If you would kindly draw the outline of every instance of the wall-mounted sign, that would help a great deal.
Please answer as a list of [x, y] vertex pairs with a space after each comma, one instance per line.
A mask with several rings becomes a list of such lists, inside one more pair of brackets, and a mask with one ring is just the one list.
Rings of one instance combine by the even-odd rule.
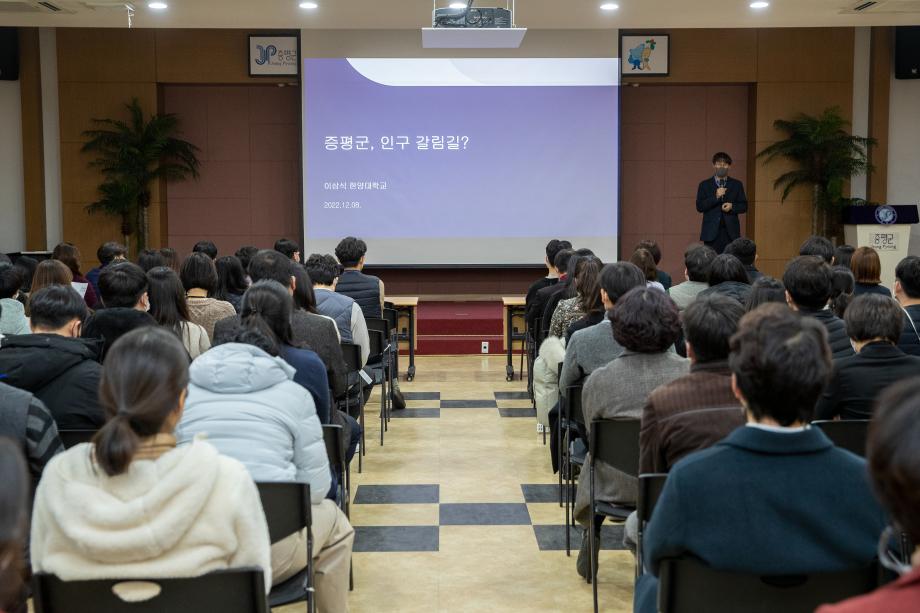
[[249, 35], [249, 76], [299, 76], [299, 60], [300, 56], [299, 37], [295, 35]]
[[669, 34], [659, 34], [621, 33], [620, 40], [620, 55], [621, 73], [623, 77], [650, 76], [669, 76]]

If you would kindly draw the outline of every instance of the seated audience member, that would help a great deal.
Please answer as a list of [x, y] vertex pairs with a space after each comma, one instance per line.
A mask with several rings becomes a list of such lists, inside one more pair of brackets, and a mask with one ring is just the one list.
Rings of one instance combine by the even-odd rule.
[[22, 282], [22, 278], [18, 269], [10, 264], [2, 263], [0, 267], [0, 309], [0, 335], [14, 335], [30, 333], [29, 323], [25, 313], [25, 307], [18, 299]]
[[362, 366], [366, 364], [370, 353], [369, 335], [365, 318], [360, 305], [350, 297], [336, 292], [336, 285], [339, 271], [338, 264], [331, 255], [311, 254], [304, 265], [309, 278], [312, 282], [316, 305], [316, 312], [332, 319], [336, 324], [342, 342], [357, 344], [361, 349]]
[[694, 244], [687, 248], [684, 255], [686, 281], [670, 288], [669, 294], [681, 312], [696, 298], [699, 293], [708, 288], [709, 268], [717, 253], [710, 247], [699, 244]]
[[0, 440], [5, 437], [15, 442], [27, 460], [33, 491], [37, 485], [46, 464], [55, 455], [64, 450], [52, 415], [42, 402], [31, 393], [0, 382], [0, 408], [2, 408], [2, 419], [0, 419]]
[[31, 301], [31, 335], [6, 337], [0, 341], [0, 374], [4, 383], [32, 393], [49, 409], [59, 429], [98, 429], [106, 420], [99, 403], [98, 388], [101, 369], [98, 360], [100, 349], [99, 341], [80, 338], [81, 328], [87, 313], [85, 302], [71, 286], [52, 285], [32, 294]]
[[542, 329], [549, 333], [550, 328], [553, 316], [558, 306], [561, 301], [575, 297], [577, 294], [575, 286], [575, 271], [578, 266], [581, 259], [594, 256], [590, 249], [582, 248], [575, 251], [573, 255], [568, 261], [565, 278], [555, 286], [551, 288], [551, 292], [547, 297], [542, 316], [541, 325]]
[[642, 248], [637, 248], [630, 258], [630, 262], [634, 264], [642, 270], [647, 280], [647, 286], [664, 291], [665, 291], [663, 284], [658, 281], [658, 272], [653, 255], [649, 250]]
[[138, 254], [137, 261], [137, 265], [146, 273], [151, 269], [157, 267], [165, 266], [166, 262], [159, 250], [151, 249], [145, 249]]
[[875, 293], [890, 297], [892, 292], [880, 283], [881, 265], [878, 253], [872, 247], [859, 247], [854, 251], [850, 263], [850, 268], [855, 278], [854, 297], [867, 293]]
[[14, 441], [0, 439], [0, 482], [4, 483], [0, 491], [0, 558], [3, 562], [0, 566], [0, 610], [12, 612], [28, 610], [26, 604], [22, 602], [25, 591], [24, 579], [27, 575], [26, 564], [23, 557], [28, 541], [28, 534], [30, 499], [29, 479], [21, 450], [16, 445]]
[[295, 309], [300, 309], [312, 314], [317, 314], [316, 303], [316, 298], [312, 281], [305, 268], [301, 265], [291, 265], [291, 276], [294, 277], [294, 290], [292, 294]]
[[250, 262], [254, 256], [258, 253], [259, 249], [253, 246], [242, 246], [235, 253], [236, 257], [239, 258], [244, 270], [246, 273], [247, 282], [251, 283], [249, 276], [248, 270]]
[[751, 284], [751, 291], [745, 304], [745, 311], [751, 311], [763, 304], [771, 302], [786, 304], [785, 289], [781, 281], [769, 276], [762, 276]]
[[[689, 361], [670, 350], [680, 335], [680, 315], [676, 306], [665, 293], [657, 289], [640, 287], [631, 290], [616, 303], [609, 313], [614, 338], [624, 349], [620, 356], [608, 364], [595, 370], [587, 379], [583, 387], [582, 402], [586, 425], [590, 434], [591, 422], [598, 419], [630, 418], [639, 419], [650, 394], [653, 390], [689, 373]], [[598, 461], [595, 472], [596, 486], [595, 495], [597, 500], [626, 506], [635, 506], [637, 497], [637, 479]], [[599, 528], [604, 516], [593, 516], [590, 504], [588, 471], [584, 469], [579, 476], [575, 505], [575, 518], [585, 529], [592, 520]], [[584, 537], [576, 568], [581, 576], [587, 576], [589, 568], [588, 539]]]
[[210, 348], [211, 344], [205, 329], [192, 321], [187, 305], [185, 291], [177, 273], [165, 266], [152, 269], [147, 273], [150, 314], [158, 325], [171, 331], [179, 338], [189, 355], [189, 358], [193, 360]]
[[93, 286], [97, 296], [99, 295], [98, 279], [101, 272], [105, 267], [113, 262], [126, 260], [127, 256], [127, 250], [125, 246], [117, 242], [111, 241], [102, 244], [98, 249], [96, 253], [100, 266], [94, 268], [87, 272], [86, 277]]
[[71, 283], [74, 288], [83, 298], [89, 308], [91, 309], [95, 308], [98, 298], [94, 288], [90, 282], [83, 275], [81, 271], [81, 255], [79, 250], [74, 244], [64, 242], [57, 245], [53, 250], [52, 259], [57, 260], [61, 262], [70, 269], [73, 279]]
[[831, 265], [835, 251], [832, 243], [826, 238], [821, 236], [811, 236], [803, 242], [800, 248], [799, 255], [804, 256], [808, 255], [820, 257], [826, 263]]
[[852, 257], [855, 251], [855, 247], [846, 244], [840, 245], [835, 248], [831, 264], [837, 266], [841, 266], [849, 270]]
[[20, 302], [27, 303], [28, 295], [32, 290], [32, 281], [39, 262], [36, 259], [29, 256], [20, 256], [13, 265], [17, 270], [22, 278], [22, 285], [20, 288]]
[[[181, 448], [202, 433], [223, 454], [243, 463], [257, 482], [300, 482], [309, 484], [312, 502], [312, 530], [316, 592], [319, 611], [346, 611], [350, 557], [354, 532], [344, 514], [333, 501], [325, 498], [332, 482], [321, 425], [311, 397], [294, 381], [295, 369], [281, 358], [260, 348], [276, 349], [278, 345], [264, 322], [248, 321], [231, 342], [215, 347], [192, 363], [187, 403], [177, 431]], [[306, 533], [298, 531], [272, 545], [272, 582], [278, 584], [300, 572], [307, 564]], [[245, 318], [249, 311], [250, 293], [262, 286], [257, 283], [247, 293], [243, 311]]]
[[103, 307], [88, 317], [83, 326], [82, 333], [83, 338], [98, 339], [102, 341], [102, 360], [107, 354], [108, 350], [119, 337], [136, 328], [156, 325], [156, 321], [148, 314], [149, 306], [148, 283], [146, 273], [138, 266], [129, 262], [120, 262], [107, 266], [99, 276], [99, 283]]
[[368, 275], [362, 272], [365, 264], [367, 245], [363, 240], [353, 237], [346, 237], [335, 247], [335, 254], [344, 269], [340, 274], [336, 287], [336, 292], [349, 296], [359, 304], [366, 318], [381, 318], [385, 297], [385, 290], [383, 281], [374, 276]]
[[899, 341], [898, 346], [906, 353], [920, 356], [920, 257], [914, 256], [908, 256], [900, 261], [895, 270], [896, 281], [894, 287], [894, 294], [905, 314], [905, 325]]
[[554, 258], [553, 263], [554, 268], [558, 271], [559, 277], [557, 282], [538, 290], [526, 307], [525, 317], [528, 327], [534, 329], [539, 320], [542, 324], [543, 314], [550, 297], [554, 294], [568, 287], [568, 266], [575, 253], [573, 249], [560, 249]]
[[606, 311], [600, 292], [600, 276], [604, 264], [597, 258], [595, 264], [599, 267], [596, 271], [588, 265], [581, 275], [575, 279], [575, 283], [578, 300], [578, 308], [584, 315], [569, 325], [565, 332], [565, 338], [567, 345], [574, 333], [598, 324], [604, 320]]
[[235, 256], [223, 256], [214, 261], [218, 275], [218, 285], [213, 297], [230, 303], [235, 308], [236, 314], [240, 312], [242, 297], [249, 285], [246, 280], [246, 274], [239, 259]]
[[236, 314], [236, 309], [229, 302], [212, 297], [218, 290], [218, 274], [214, 261], [204, 252], [193, 252], [183, 262], [180, 272], [180, 279], [186, 292], [187, 304], [191, 320], [204, 328], [212, 345], [215, 344], [215, 327], [218, 322]]
[[207, 240], [203, 240], [196, 243], [193, 247], [192, 252], [195, 253], [202, 253], [208, 256], [212, 261], [217, 259], [218, 255], [218, 251], [216, 245], [211, 241]]
[[687, 456], [672, 468], [643, 539], [648, 572], [636, 582], [636, 612], [655, 611], [658, 570], [663, 559], [690, 556], [718, 570], [769, 575], [788, 575], [839, 571], [867, 566], [876, 555], [878, 537], [885, 525], [884, 515], [869, 486], [864, 460], [835, 446], [819, 429], [807, 427], [832, 365], [823, 327], [809, 317], [798, 317], [783, 306], [767, 304], [745, 315], [731, 341], [730, 364], [735, 394], [745, 408], [748, 423], [711, 448]]
[[904, 312], [894, 299], [876, 294], [865, 294], [854, 299], [845, 314], [846, 331], [855, 350], [855, 355], [835, 360], [832, 376], [817, 405], [815, 413], [817, 419], [871, 419], [874, 401], [883, 389], [900, 380], [913, 377], [920, 377], [920, 357], [906, 354], [896, 346], [904, 327]]
[[837, 317], [842, 319], [848, 306], [854, 297], [855, 277], [849, 268], [845, 268], [842, 266], [835, 265], [831, 267], [831, 290], [829, 304], [829, 308]]
[[167, 247], [159, 249], [159, 252], [164, 262], [164, 266], [168, 267], [178, 274], [180, 270], [180, 263], [177, 252], [174, 248]]
[[831, 270], [829, 265], [817, 256], [800, 256], [793, 259], [787, 266], [782, 280], [786, 290], [786, 300], [790, 307], [801, 314], [817, 319], [827, 329], [830, 348], [834, 359], [854, 355], [843, 321], [827, 308], [831, 293]]
[[543, 288], [553, 286], [557, 284], [559, 280], [560, 272], [554, 265], [556, 254], [565, 249], [571, 249], [571, 243], [565, 240], [553, 239], [547, 243], [545, 250], [545, 259], [544, 263], [547, 268], [547, 275], [531, 284], [527, 292], [525, 299], [525, 305], [529, 306], [536, 297], [537, 293]]
[[[879, 397], [869, 430], [867, 445], [867, 458], [870, 480], [877, 497], [890, 516], [891, 525], [883, 534], [881, 541], [887, 541], [902, 530], [912, 544], [920, 543], [920, 499], [920, 468], [917, 451], [920, 440], [920, 422], [916, 419], [920, 410], [920, 382], [916, 378], [898, 383], [889, 388]], [[915, 544], [910, 564], [904, 564], [891, 551], [879, 556], [881, 564], [889, 570], [901, 576], [897, 581], [890, 583], [867, 595], [856, 597], [834, 605], [826, 605], [819, 608], [816, 613], [914, 613], [920, 601], [920, 551]]]
[[642, 241], [636, 246], [635, 251], [641, 248], [648, 250], [653, 257], [657, 274], [656, 279], [662, 286], [665, 291], [669, 290], [672, 284], [672, 278], [667, 272], [660, 270], [659, 266], [662, 256], [661, 250], [656, 241], [648, 239]]
[[587, 315], [584, 307], [592, 305], [598, 300], [598, 289], [597, 278], [603, 265], [600, 259], [592, 256], [579, 259], [574, 272], [574, 296], [560, 301], [557, 306], [551, 320], [549, 329], [550, 335], [564, 339], [568, 327]]
[[[71, 286], [73, 275], [69, 268], [57, 260], [50, 259], [40, 262], [37, 266], [32, 281], [30, 293], [30, 297], [42, 289], [52, 285], [64, 285]], [[26, 305], [26, 314], [28, 315], [30, 310], [28, 302]]]
[[751, 291], [751, 287], [748, 274], [740, 260], [736, 257], [727, 253], [723, 253], [715, 258], [710, 265], [709, 274], [709, 288], [699, 293], [698, 297], [716, 294], [724, 295], [736, 300], [741, 304], [745, 304]]
[[227, 568], [258, 567], [265, 571], [267, 590], [272, 578], [268, 529], [255, 484], [241, 463], [222, 454], [202, 438], [177, 448], [174, 430], [185, 408], [189, 380], [186, 353], [176, 336], [158, 327], [138, 329], [120, 338], [111, 349], [100, 384], [100, 397], [109, 419], [90, 443], [80, 444], [55, 457], [47, 466], [36, 494], [31, 533], [32, 564], [35, 571], [53, 574], [65, 581], [117, 578], [189, 577]]
[[743, 237], [739, 237], [726, 246], [724, 253], [734, 256], [740, 260], [744, 267], [747, 273], [750, 284], [752, 284], [764, 274], [758, 270], [755, 265], [758, 256], [757, 255], [756, 245], [753, 240]]
[[274, 250], [280, 252], [293, 261], [297, 263], [301, 263], [301, 250], [299, 245], [295, 241], [285, 238], [283, 238], [276, 241], [274, 245]]

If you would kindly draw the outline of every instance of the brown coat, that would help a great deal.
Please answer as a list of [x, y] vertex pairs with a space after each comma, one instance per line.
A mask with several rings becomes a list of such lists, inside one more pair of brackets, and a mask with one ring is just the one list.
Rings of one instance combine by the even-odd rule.
[[711, 446], [745, 423], [745, 412], [731, 390], [731, 373], [725, 361], [718, 362], [693, 364], [689, 374], [658, 388], [650, 394], [642, 412], [640, 438], [640, 473], [667, 473], [675, 463], [688, 454]]

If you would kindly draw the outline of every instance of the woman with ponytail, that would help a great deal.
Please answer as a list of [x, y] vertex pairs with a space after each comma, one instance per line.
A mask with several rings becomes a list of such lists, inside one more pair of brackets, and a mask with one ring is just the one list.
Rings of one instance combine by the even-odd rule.
[[178, 448], [173, 432], [184, 410], [188, 380], [188, 355], [177, 337], [166, 329], [146, 327], [128, 333], [113, 344], [106, 357], [99, 388], [100, 401], [109, 419], [90, 443], [80, 444], [55, 457], [46, 467], [35, 497], [31, 536], [33, 570], [54, 574], [64, 580], [195, 576], [220, 569], [257, 566], [265, 570], [267, 587], [271, 585], [271, 566], [268, 531], [255, 484], [241, 463], [220, 455], [214, 447], [200, 438]]

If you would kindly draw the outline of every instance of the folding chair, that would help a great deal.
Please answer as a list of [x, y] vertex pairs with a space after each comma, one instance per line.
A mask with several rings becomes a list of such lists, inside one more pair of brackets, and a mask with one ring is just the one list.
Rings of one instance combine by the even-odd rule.
[[869, 420], [819, 420], [811, 422], [811, 425], [818, 427], [836, 446], [865, 458]]
[[393, 377], [398, 380], [399, 376], [399, 371], [398, 360], [399, 356], [398, 319], [399, 314], [397, 310], [392, 308], [384, 308], [382, 315], [384, 320], [386, 320], [389, 333], [389, 342], [391, 346], [393, 362]]
[[[342, 342], [341, 346], [343, 357], [349, 372], [349, 385], [356, 388], [356, 398], [358, 410], [358, 420], [362, 429], [360, 447], [360, 451], [358, 455], [359, 461], [359, 473], [361, 473], [363, 468], [363, 463], [362, 459], [366, 452], [364, 426], [365, 428], [364, 407], [362, 392], [361, 380], [357, 373], [361, 370], [361, 354], [360, 347], [356, 344]], [[351, 386], [346, 393], [346, 412], [351, 413]]]
[[58, 430], [59, 436], [65, 449], [69, 449], [79, 444], [86, 442], [90, 442], [98, 430], [82, 429], [73, 429], [69, 430]]
[[836, 572], [773, 576], [731, 572], [715, 570], [694, 559], [664, 559], [660, 565], [658, 591], [658, 612], [663, 613], [725, 613], [743, 611], [747, 613], [763, 613], [779, 611], [786, 613], [811, 613], [822, 604], [833, 603], [874, 590], [880, 583], [880, 571], [877, 561], [863, 568]]
[[322, 424], [323, 436], [329, 462], [338, 479], [338, 487], [340, 499], [340, 507], [347, 517], [350, 517], [350, 468], [345, 460], [345, 453], [344, 428], [337, 424]]
[[[388, 397], [387, 399], [388, 407], [392, 408], [393, 400], [392, 395], [395, 388], [393, 381], [397, 376], [397, 372], [393, 358], [394, 352], [398, 352], [398, 347], [393, 341], [393, 328], [390, 327], [390, 323], [385, 319], [379, 318], [366, 318], [367, 327], [369, 332], [373, 331], [377, 331], [382, 334], [383, 342], [383, 350], [381, 353], [381, 361], [383, 374], [387, 381]], [[388, 410], [387, 422], [389, 421], [390, 415]]]
[[[269, 603], [272, 608], [295, 602], [306, 600], [308, 613], [315, 612], [313, 572], [312, 508], [309, 484], [299, 483], [257, 483], [262, 505], [266, 518], [271, 542], [276, 543], [289, 536], [305, 529], [307, 537], [307, 565], [304, 570], [272, 589], [269, 595]], [[206, 610], [218, 610], [209, 606]]]
[[574, 525], [574, 505], [575, 493], [573, 465], [584, 466], [585, 460], [585, 455], [575, 455], [572, 448], [574, 441], [572, 434], [573, 430], [580, 433], [584, 425], [584, 418], [582, 402], [582, 384], [567, 387], [561, 399], [560, 414], [564, 405], [564, 414], [560, 415], [559, 425], [559, 436], [562, 437], [559, 446], [560, 459], [557, 461], [560, 468], [560, 478], [564, 478], [564, 483], [561, 487], [565, 509], [566, 523], [566, 550], [568, 556], [571, 552], [571, 538], [568, 526]]
[[649, 473], [639, 475], [637, 507], [638, 531], [636, 558], [636, 577], [644, 573], [643, 558], [643, 536], [647, 525], [650, 520], [655, 506], [662, 493], [667, 477], [667, 473]]
[[370, 349], [370, 355], [381, 355], [381, 366], [378, 368], [374, 366], [370, 369], [374, 372], [374, 382], [380, 384], [381, 403], [380, 406], [380, 418], [381, 422], [380, 431], [380, 445], [383, 446], [384, 442], [384, 433], [388, 430], [389, 410], [389, 404], [386, 369], [385, 364], [385, 342], [383, 333], [377, 330], [373, 330], [369, 329]]
[[[53, 575], [38, 572], [32, 579], [34, 613], [97, 613], [101, 611], [108, 613], [199, 613], [203, 611], [219, 611], [223, 613], [269, 613], [265, 592], [263, 570], [256, 568], [242, 568], [217, 571], [196, 577], [185, 578], [115, 579], [75, 581], [64, 581]], [[119, 594], [127, 583], [135, 584], [139, 582], [150, 585], [152, 597], [141, 602], [126, 601]]]

